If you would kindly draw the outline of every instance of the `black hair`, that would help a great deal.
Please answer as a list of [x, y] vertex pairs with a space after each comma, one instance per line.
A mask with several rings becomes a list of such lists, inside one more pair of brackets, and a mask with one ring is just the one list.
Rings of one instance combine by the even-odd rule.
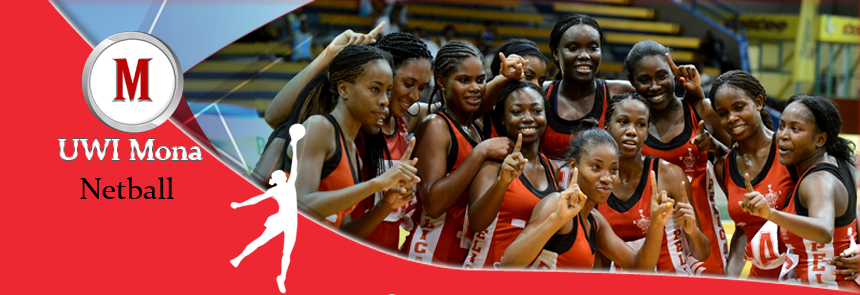
[[813, 115], [814, 123], [820, 131], [827, 134], [827, 140], [825, 144], [826, 152], [831, 155], [840, 160], [846, 161], [853, 166], [854, 162], [853, 155], [854, 157], [855, 144], [849, 140], [839, 137], [842, 125], [842, 120], [837, 106], [829, 99], [817, 96], [796, 95], [789, 98], [789, 104], [796, 103], [803, 104]]
[[491, 72], [493, 76], [499, 75], [501, 68], [501, 60], [498, 55], [498, 52], [504, 53], [506, 57], [512, 54], [516, 54], [522, 57], [531, 56], [536, 57], [545, 63], [547, 62], [545, 55], [540, 51], [535, 42], [527, 39], [518, 38], [514, 38], [499, 46], [495, 52], [493, 59], [490, 66]]
[[[313, 78], [299, 93], [296, 105], [292, 110], [288, 120], [284, 124], [288, 127], [277, 130], [288, 130], [292, 124], [301, 124], [311, 116], [329, 113], [333, 111], [339, 100], [337, 85], [340, 81], [354, 82], [357, 77], [365, 73], [367, 63], [382, 59], [393, 69], [392, 55], [372, 46], [349, 45], [335, 56], [328, 71]], [[369, 171], [384, 172], [384, 155], [390, 154], [380, 131], [376, 136], [370, 136], [366, 141], [365, 154], [363, 161]], [[285, 138], [287, 143], [291, 141], [288, 133], [277, 135]]]
[[526, 88], [534, 90], [540, 95], [539, 100], [544, 104], [546, 103], [542, 96], [543, 92], [540, 86], [534, 84], [529, 82], [519, 81], [511, 81], [500, 91], [498, 99], [493, 110], [490, 114], [490, 117], [497, 133], [501, 137], [507, 137], [507, 130], [503, 127], [501, 123], [505, 113], [505, 103], [512, 93], [518, 90]]
[[[747, 93], [751, 99], [755, 100], [757, 96], [761, 95], [763, 102], [767, 98], [765, 89], [758, 80], [750, 73], [739, 70], [733, 70], [722, 74], [715, 79], [710, 90], [709, 95], [712, 101], [711, 105], [714, 110], [716, 110], [717, 101], [716, 94], [719, 90], [719, 89], [727, 85], [740, 89]], [[770, 114], [762, 107], [760, 114], [763, 124], [771, 130], [775, 130]]]
[[598, 122], [595, 120], [590, 118], [588, 119], [582, 120], [581, 124], [584, 129], [576, 134], [570, 142], [570, 146], [565, 154], [568, 164], [571, 159], [575, 159], [580, 164], [582, 155], [591, 153], [597, 146], [608, 145], [615, 149], [616, 153], [618, 152], [618, 145], [614, 138], [605, 130], [598, 127]]
[[[558, 46], [561, 44], [561, 39], [565, 32], [571, 27], [580, 24], [591, 26], [599, 33], [599, 38], [602, 45], [603, 43], [603, 33], [597, 21], [587, 15], [581, 14], [573, 14], [564, 17], [555, 23], [550, 35], [550, 42], [549, 44], [553, 57], [558, 50]], [[558, 61], [554, 61], [556, 64], [558, 67]]]
[[[438, 51], [433, 66], [433, 74], [437, 76], [446, 76], [460, 64], [465, 59], [471, 57], [476, 57], [480, 63], [483, 61], [483, 56], [480, 51], [470, 42], [458, 40], [454, 40], [449, 42]], [[430, 96], [430, 104], [437, 102], [433, 100], [437, 93], [440, 93], [442, 87], [434, 87], [433, 91]], [[442, 98], [442, 95], [439, 95], [439, 101], [441, 101], [444, 109], [446, 104]], [[435, 82], [440, 83], [438, 79]]]
[[403, 32], [395, 32], [385, 36], [375, 44], [376, 47], [391, 54], [393, 59], [393, 69], [395, 70], [404, 64], [403, 63], [411, 59], [427, 59], [432, 64], [433, 57], [426, 44], [417, 37], [411, 34]]
[[612, 120], [612, 117], [615, 112], [616, 106], [623, 101], [627, 100], [631, 100], [642, 103], [648, 113], [648, 119], [650, 124], [650, 110], [649, 105], [646, 99], [637, 93], [632, 93], [628, 92], [613, 96], [609, 101], [605, 116], [606, 120], [608, 121]]
[[642, 58], [648, 57], [656, 55], [663, 56], [667, 53], [670, 53], [670, 49], [663, 45], [653, 40], [644, 40], [635, 44], [629, 52], [624, 61], [624, 67], [628, 74], [628, 78], [632, 84], [634, 78], [633, 74], [635, 67]]

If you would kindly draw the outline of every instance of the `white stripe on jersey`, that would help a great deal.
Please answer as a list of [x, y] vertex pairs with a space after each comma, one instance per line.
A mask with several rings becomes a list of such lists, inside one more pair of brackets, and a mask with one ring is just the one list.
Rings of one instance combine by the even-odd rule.
[[472, 240], [472, 245], [470, 248], [469, 253], [463, 265], [463, 269], [480, 269], [484, 267], [489, 251], [498, 219], [498, 212], [496, 217], [488, 228], [481, 232], [475, 234]]
[[422, 212], [419, 226], [416, 230], [410, 244], [408, 259], [414, 261], [425, 263], [431, 263], [445, 223], [447, 212], [435, 219], [428, 216], [426, 212]]

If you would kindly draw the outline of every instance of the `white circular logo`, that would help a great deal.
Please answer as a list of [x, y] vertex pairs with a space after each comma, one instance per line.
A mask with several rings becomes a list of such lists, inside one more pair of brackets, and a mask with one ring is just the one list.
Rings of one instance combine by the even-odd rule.
[[106, 125], [120, 131], [129, 132], [143, 132], [154, 128], [164, 122], [172, 115], [181, 99], [183, 84], [183, 77], [181, 67], [174, 53], [165, 43], [153, 36], [140, 32], [124, 32], [112, 36], [101, 42], [88, 57], [83, 74], [83, 92], [88, 106], [95, 116]]

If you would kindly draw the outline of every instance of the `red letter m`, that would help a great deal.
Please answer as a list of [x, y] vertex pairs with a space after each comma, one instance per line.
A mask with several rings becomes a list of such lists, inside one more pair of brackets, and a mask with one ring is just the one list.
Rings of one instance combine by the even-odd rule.
[[143, 59], [139, 59], [136, 68], [133, 80], [126, 59], [115, 59], [117, 66], [117, 73], [116, 77], [117, 81], [116, 85], [117, 89], [117, 94], [113, 101], [125, 101], [125, 97], [123, 95], [123, 89], [124, 81], [127, 86], [126, 88], [130, 97], [130, 101], [134, 100], [138, 82], [140, 82], [141, 94], [137, 101], [151, 101], [151, 99], [148, 95], [148, 63], [152, 58], [145, 58]]

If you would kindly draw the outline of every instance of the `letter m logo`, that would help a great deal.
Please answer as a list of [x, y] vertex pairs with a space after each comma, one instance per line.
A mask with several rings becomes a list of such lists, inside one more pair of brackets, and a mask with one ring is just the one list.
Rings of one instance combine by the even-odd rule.
[[126, 85], [126, 89], [129, 95], [129, 101], [134, 101], [135, 96], [138, 83], [140, 84], [141, 94], [137, 101], [152, 101], [148, 94], [149, 87], [148, 86], [148, 64], [151, 58], [142, 58], [138, 60], [133, 79], [128, 66], [127, 60], [123, 58], [115, 58], [117, 71], [116, 78], [116, 97], [112, 100], [115, 102], [123, 102], [127, 99], [124, 97], [123, 86]]

